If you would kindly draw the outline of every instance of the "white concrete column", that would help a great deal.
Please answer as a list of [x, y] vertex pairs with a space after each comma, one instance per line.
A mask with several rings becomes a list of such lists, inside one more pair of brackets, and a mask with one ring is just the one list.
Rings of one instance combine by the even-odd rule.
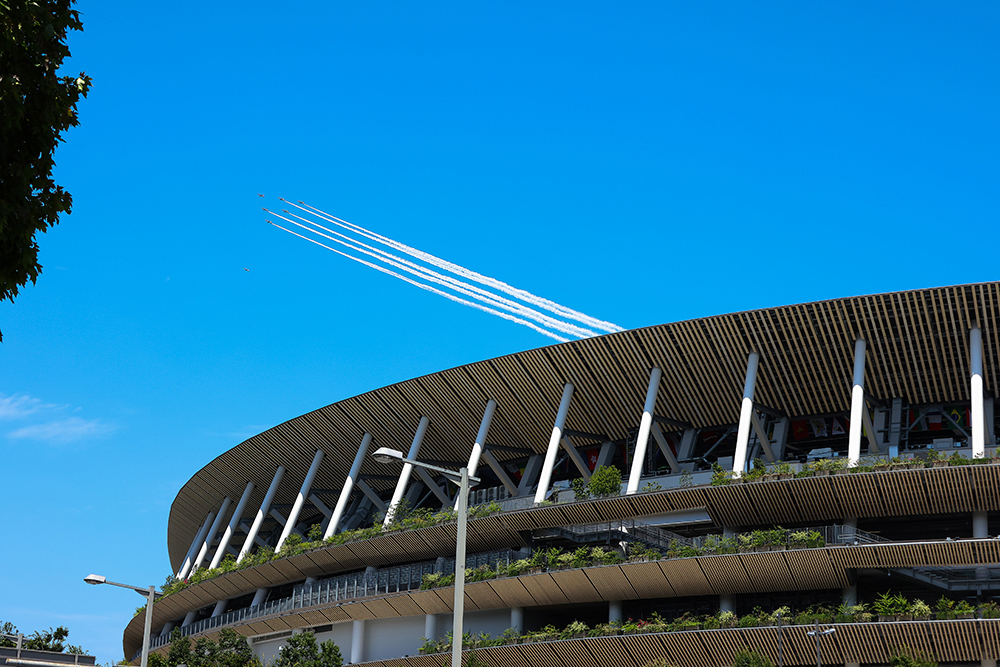
[[227, 599], [218, 601], [211, 615], [213, 618], [221, 615], [225, 612], [228, 605], [229, 600]]
[[489, 399], [483, 416], [469, 460], [467, 468], [468, 468], [470, 477], [475, 477], [481, 456], [485, 448], [489, 430], [497, 405], [496, 401]]
[[230, 544], [233, 535], [240, 523], [248, 501], [255, 487], [254, 482], [249, 482], [239, 500], [236, 508], [214, 554], [208, 569], [213, 569], [218, 567], [226, 552]]
[[372, 439], [372, 434], [365, 432], [361, 444], [352, 465], [324, 534], [324, 541], [336, 533], [345, 509], [349, 500], [351, 493], [360, 473], [360, 468], [367, 453]]
[[169, 636], [174, 628], [177, 624], [175, 621], [168, 621], [163, 627], [159, 635], [161, 637]]
[[365, 633], [365, 620], [354, 620], [352, 623], [352, 639], [350, 657], [350, 662], [353, 664], [359, 663], [363, 661], [363, 653]]
[[438, 635], [437, 623], [438, 619], [437, 614], [427, 614], [425, 617], [425, 629], [424, 636], [425, 638], [433, 641], [437, 639]]
[[751, 426], [751, 417], [753, 409], [753, 399], [759, 356], [758, 352], [750, 352], [748, 359], [740, 416], [738, 427], [736, 447], [733, 464], [733, 477], [742, 477], [746, 462], [747, 448]]
[[549, 487], [557, 453], [562, 439], [562, 434], [574, 389], [572, 383], [567, 382], [564, 387], [561, 400], [540, 474], [538, 485], [534, 499], [534, 504], [538, 505], [544, 500]]
[[735, 611], [733, 595], [731, 594], [720, 594], [719, 598], [720, 610], [722, 612], [733, 612]]
[[622, 601], [608, 601], [609, 617], [608, 622], [611, 623], [616, 621], [620, 623], [623, 619]]
[[511, 614], [510, 627], [520, 633], [524, 632], [524, 611], [523, 607], [512, 607], [510, 610]]
[[[392, 497], [385, 514], [383, 525], [387, 526], [391, 524], [396, 509], [406, 490], [407, 485], [412, 473], [413, 465], [406, 463], [403, 467]], [[422, 416], [407, 456], [410, 459], [416, 459], [418, 455], [422, 440], [429, 425], [429, 417]]]
[[848, 465], [853, 467], [859, 462], [861, 451], [861, 438], [865, 408], [864, 385], [866, 342], [860, 338], [855, 341], [853, 380], [851, 399], [851, 405], [848, 448]]
[[984, 511], [975, 511], [972, 513], [973, 535], [974, 538], [986, 538], [989, 536], [988, 531], [988, 513]]
[[279, 465], [257, 513], [237, 558], [237, 562], [242, 561], [244, 557], [248, 554], [254, 543], [264, 519], [269, 512], [273, 498], [282, 479], [285, 471], [284, 467]]
[[982, 335], [980, 327], [975, 325], [970, 332], [971, 372], [971, 445], [973, 457], [982, 457], [985, 452], [984, 406], [983, 383], [983, 358]]
[[187, 627], [193, 623], [195, 619], [197, 614], [197, 610], [189, 611], [185, 616], [182, 622], [181, 627], [183, 628]]
[[640, 422], [632, 464], [626, 490], [626, 495], [635, 494], [638, 490], [652, 425], [658, 388], [662, 373], [660, 369], [654, 367], [651, 371], [643, 411]]
[[255, 607], [263, 604], [266, 600], [267, 593], [269, 589], [267, 588], [259, 588], [256, 592], [250, 606]]
[[187, 556], [176, 576], [179, 579], [184, 579], [191, 570], [196, 552], [198, 546], [202, 544], [215, 517], [215, 511], [210, 511], [195, 537]]
[[231, 499], [227, 496], [224, 500], [210, 528], [192, 565], [192, 571], [198, 569], [204, 561], [225, 516], [231, 503]]
[[321, 450], [317, 450], [313, 460], [297, 496], [294, 502], [281, 534], [274, 550], [279, 551], [291, 533], [298, 522], [298, 518], [306, 499], [309, 495], [314, 478], [324, 457], [324, 452]]

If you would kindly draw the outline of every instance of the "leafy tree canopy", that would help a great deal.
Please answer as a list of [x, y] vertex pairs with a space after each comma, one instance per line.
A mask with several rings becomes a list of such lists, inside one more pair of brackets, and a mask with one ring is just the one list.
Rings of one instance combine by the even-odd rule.
[[313, 632], [307, 631], [292, 636], [281, 650], [280, 654], [273, 667], [342, 667], [343, 659], [338, 646], [332, 641], [325, 641], [318, 645]]
[[[22, 648], [33, 650], [50, 651], [59, 653], [64, 652], [82, 655], [86, 653], [81, 647], [64, 643], [70, 631], [64, 626], [60, 626], [55, 629], [50, 628], [43, 632], [36, 631], [29, 635], [23, 635]], [[10, 636], [19, 634], [17, 627], [12, 622], [2, 622], [0, 626], [0, 646], [7, 647], [16, 647], [16, 640]]]
[[170, 648], [166, 657], [153, 653], [149, 657], [150, 667], [175, 667], [182, 664], [191, 667], [259, 667], [259, 662], [255, 657], [249, 644], [244, 637], [230, 628], [225, 628], [220, 631], [217, 643], [207, 638], [199, 638], [192, 647], [190, 639], [182, 635], [179, 627], [172, 631]]
[[78, 77], [60, 76], [56, 73], [70, 53], [65, 41], [69, 30], [82, 30], [79, 13], [71, 8], [75, 0], [0, 0], [0, 300], [13, 299], [28, 281], [35, 282], [42, 268], [38, 262], [35, 235], [58, 223], [60, 213], [71, 213], [72, 196], [53, 182], [54, 152], [63, 132], [78, 124], [76, 109], [79, 99], [87, 96], [92, 80], [81, 72]]

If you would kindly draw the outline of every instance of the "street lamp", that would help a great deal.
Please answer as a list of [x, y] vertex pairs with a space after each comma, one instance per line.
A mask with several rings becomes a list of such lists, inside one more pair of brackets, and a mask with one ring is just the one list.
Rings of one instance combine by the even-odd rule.
[[481, 480], [477, 477], [469, 476], [468, 468], [463, 467], [457, 472], [429, 464], [413, 459], [405, 458], [400, 451], [385, 447], [381, 447], [373, 453], [373, 457], [381, 463], [399, 462], [437, 472], [459, 487], [458, 501], [456, 506], [457, 516], [457, 529], [455, 575], [455, 586], [452, 661], [452, 667], [460, 667], [462, 663], [461, 659], [463, 638], [464, 596], [466, 549], [467, 506], [470, 483], [478, 484]]
[[145, 617], [144, 634], [140, 667], [147, 667], [150, 641], [153, 605], [155, 599], [159, 594], [156, 593], [156, 587], [151, 585], [148, 589], [115, 582], [109, 581], [102, 575], [91, 574], [84, 578], [85, 582], [92, 585], [108, 584], [133, 590], [146, 597], [147, 601]]
[[822, 631], [819, 630], [819, 623], [817, 620], [815, 629], [807, 632], [807, 636], [812, 636], [816, 638], [817, 662], [817, 667], [821, 667], [821, 657], [820, 646], [822, 637], [829, 635], [835, 632], [835, 628], [832, 627]]

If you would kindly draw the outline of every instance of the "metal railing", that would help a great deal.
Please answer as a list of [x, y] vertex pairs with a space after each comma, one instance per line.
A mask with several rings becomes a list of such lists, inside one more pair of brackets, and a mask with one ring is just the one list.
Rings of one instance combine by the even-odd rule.
[[[294, 586], [291, 596], [277, 600], [269, 601], [257, 606], [244, 608], [200, 620], [180, 629], [183, 636], [188, 636], [253, 619], [329, 603], [378, 595], [419, 589], [425, 574], [438, 573], [449, 574], [455, 571], [455, 558], [451, 557], [382, 569], [362, 571], [334, 576]], [[511, 561], [521, 557], [520, 553], [509, 550], [499, 550], [468, 555], [465, 566], [469, 571], [486, 564], [494, 569], [499, 562], [509, 566]], [[151, 637], [150, 649], [156, 649], [170, 643], [170, 635]]]

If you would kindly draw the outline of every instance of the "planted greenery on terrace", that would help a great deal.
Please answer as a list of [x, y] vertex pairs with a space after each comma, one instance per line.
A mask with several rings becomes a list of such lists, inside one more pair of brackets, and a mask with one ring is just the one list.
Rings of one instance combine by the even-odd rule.
[[[791, 530], [776, 527], [771, 529], [757, 530], [728, 537], [720, 535], [709, 535], [697, 546], [672, 539], [663, 550], [640, 542], [630, 543], [627, 562], [641, 562], [712, 555], [791, 549], [820, 548], [827, 544], [822, 533], [814, 529]], [[591, 547], [582, 546], [574, 550], [567, 551], [558, 547], [534, 550], [530, 557], [505, 563], [499, 562], [494, 566], [484, 565], [467, 570], [466, 581], [470, 583], [492, 579], [568, 569], [576, 569], [604, 565], [614, 565], [627, 561], [615, 550], [599, 546]], [[421, 590], [454, 585], [454, 574], [430, 573], [422, 576]]]
[[[871, 605], [863, 603], [854, 605], [842, 604], [837, 607], [814, 605], [796, 612], [786, 606], [768, 612], [758, 608], [741, 617], [728, 610], [707, 615], [683, 614], [668, 621], [656, 612], [646, 619], [631, 619], [599, 624], [592, 627], [576, 620], [561, 629], [549, 624], [539, 630], [521, 633], [510, 627], [497, 637], [492, 637], [487, 633], [463, 633], [463, 646], [474, 649], [515, 644], [619, 635], [777, 626], [815, 626], [815, 624], [888, 622], [906, 620], [946, 620], [970, 618], [1000, 618], [1000, 607], [992, 601], [975, 607], [964, 600], [956, 601], [943, 596], [935, 605], [936, 613], [922, 600], [909, 601], [905, 597], [885, 592]], [[450, 632], [439, 640], [424, 638], [421, 654], [443, 653], [451, 650], [452, 636]], [[905, 613], [883, 615], [880, 610], [885, 599], [892, 600], [892, 609], [903, 609]]]
[[[173, 576], [168, 576], [162, 589], [163, 595], [170, 595], [188, 587], [233, 571], [248, 569], [332, 545], [341, 545], [366, 540], [400, 531], [412, 530], [451, 523], [457, 521], [457, 512], [450, 507], [434, 512], [426, 508], [412, 510], [404, 500], [399, 504], [390, 525], [383, 527], [380, 517], [376, 515], [374, 524], [370, 527], [341, 532], [323, 541], [320, 524], [313, 525], [304, 538], [297, 534], [289, 535], [281, 550], [276, 552], [272, 547], [261, 547], [238, 563], [232, 554], [227, 555], [216, 569], [200, 568], [192, 572], [186, 579], [180, 580]], [[503, 510], [497, 502], [471, 507], [468, 514], [470, 519], [484, 518]]]

